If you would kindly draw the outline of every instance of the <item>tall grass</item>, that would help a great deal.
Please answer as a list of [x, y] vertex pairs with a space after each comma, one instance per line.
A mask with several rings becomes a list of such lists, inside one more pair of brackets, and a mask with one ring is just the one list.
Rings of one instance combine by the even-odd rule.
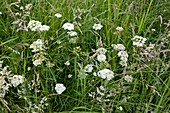
[[[12, 74], [11, 76], [16, 75], [20, 75], [24, 77], [24, 82], [16, 87], [11, 84], [8, 91], [4, 97], [0, 97], [0, 112], [4, 113], [11, 112], [47, 112], [52, 113], [56, 112], [69, 113], [83, 112], [90, 113], [128, 113], [138, 113], [143, 112], [147, 113], [151, 112], [156, 113], [168, 113], [170, 108], [169, 103], [170, 100], [169, 95], [170, 76], [169, 75], [170, 61], [169, 27], [168, 23], [169, 19], [170, 2], [166, 0], [137, 0], [133, 1], [129, 0], [79, 0], [22, 0], [17, 6], [10, 4], [18, 1], [8, 0], [2, 0], [0, 3], [0, 28], [0, 61], [3, 61], [2, 67], [0, 67], [0, 71], [7, 65]], [[22, 18], [25, 21], [23, 25], [28, 26], [29, 20], [36, 20], [42, 22], [42, 24], [50, 26], [50, 30], [43, 32], [24, 30], [17, 31], [19, 24], [11, 24], [15, 21], [21, 18], [15, 14], [18, 12], [23, 14], [21, 7], [29, 3], [33, 4], [29, 16]], [[46, 58], [42, 64], [37, 66], [33, 64], [34, 53], [29, 46], [38, 39], [42, 39], [46, 48], [44, 54]], [[117, 55], [118, 51], [114, 49], [113, 44], [123, 44], [128, 54], [127, 66], [121, 66], [120, 62], [121, 58]], [[81, 23], [81, 25], [75, 25], [74, 29], [78, 34], [74, 43], [70, 41], [72, 37], [67, 34], [68, 31], [62, 28], [63, 24], [67, 22], [72, 23], [76, 21]], [[108, 69], [114, 72], [114, 78], [108, 81], [99, 77], [98, 72], [103, 69]], [[132, 38], [137, 35], [147, 38], [147, 40], [144, 47], [137, 47], [133, 45]], [[98, 61], [95, 55], [96, 51], [101, 47], [106, 49], [106, 61], [102, 62]], [[57, 94], [55, 87], [56, 83], [62, 83], [67, 89], [61, 94]], [[155, 44], [154, 48], [149, 51], [148, 56], [141, 55], [142, 52], [145, 52], [150, 43]], [[93, 30], [94, 23], [104, 25], [100, 30]], [[93, 67], [93, 72], [86, 72], [85, 68], [90, 63]], [[132, 82], [124, 79], [129, 75], [133, 78]], [[3, 83], [4, 82], [0, 81], [0, 94], [2, 93]], [[63, 14], [61, 18], [53, 16], [57, 13]], [[118, 26], [124, 29], [120, 32], [116, 29]], [[46, 66], [50, 61], [54, 66]], [[66, 61], [70, 61], [70, 65], [65, 65]], [[0, 72], [0, 79], [5, 76]], [[93, 76], [95, 71], [98, 76]], [[89, 95], [95, 93], [94, 97]], [[48, 100], [43, 100], [44, 96]], [[81, 18], [77, 19], [78, 15]], [[9, 83], [10, 79], [6, 80]]]

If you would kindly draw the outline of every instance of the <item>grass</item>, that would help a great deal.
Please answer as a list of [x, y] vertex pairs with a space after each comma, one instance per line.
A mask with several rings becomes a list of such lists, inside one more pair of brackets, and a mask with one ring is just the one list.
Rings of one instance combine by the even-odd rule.
[[[170, 2], [167, 0], [137, 0], [133, 1], [129, 0], [124, 1], [122, 0], [71, 0], [23, 0], [15, 5], [13, 0], [2, 0], [0, 3], [0, 28], [0, 61], [4, 61], [0, 67], [0, 112], [5, 113], [12, 112], [47, 112], [52, 113], [56, 112], [63, 113], [127, 113], [151, 113], [168, 113], [170, 108], [169, 102], [170, 100], [170, 71], [170, 35], [169, 18]], [[31, 28], [26, 29], [30, 20], [40, 21], [43, 25], [47, 25], [51, 28], [45, 32], [31, 31]], [[128, 54], [127, 67], [120, 64], [121, 59], [118, 55], [119, 50], [114, 49], [113, 44], [123, 44]], [[67, 34], [68, 30], [65, 30], [61, 27], [67, 22], [76, 22], [82, 25], [74, 25], [74, 31], [79, 35], [72, 37]], [[30, 45], [38, 39], [42, 39], [45, 50], [38, 50], [38, 52], [32, 52]], [[114, 73], [114, 77], [109, 81], [100, 77], [98, 72], [104, 69], [108, 69]], [[143, 47], [138, 47], [133, 44], [132, 38], [137, 35], [147, 39]], [[36, 53], [42, 53], [45, 59], [40, 65], [36, 66], [33, 63]], [[102, 47], [108, 51], [102, 54], [106, 56], [106, 60], [101, 63], [97, 58], [100, 54], [95, 52]], [[25, 80], [15, 87], [12, 83], [14, 75], [21, 75]], [[56, 83], [62, 83], [67, 89], [60, 94], [57, 93], [55, 87]], [[26, 12], [19, 8], [30, 3], [32, 4], [32, 8]], [[93, 66], [92, 72], [86, 72], [85, 69], [89, 63]], [[94, 23], [104, 26], [99, 30], [93, 30]], [[8, 71], [11, 71], [11, 74], [3, 74], [3, 68], [8, 65]], [[57, 13], [63, 14], [61, 18], [54, 16]], [[127, 76], [133, 77], [133, 81], [125, 79]], [[123, 28], [123, 31], [115, 30], [118, 26]], [[15, 23], [19, 20], [23, 23], [12, 24], [14, 21]], [[70, 65], [65, 65], [65, 61], [69, 61]], [[22, 16], [29, 12], [29, 16]], [[95, 71], [98, 76], [93, 76]], [[23, 27], [26, 30], [18, 30]], [[154, 47], [152, 48], [150, 44], [154, 44]], [[9, 88], [6, 88], [7, 84], [9, 84]], [[51, 66], [47, 65], [51, 63]]]

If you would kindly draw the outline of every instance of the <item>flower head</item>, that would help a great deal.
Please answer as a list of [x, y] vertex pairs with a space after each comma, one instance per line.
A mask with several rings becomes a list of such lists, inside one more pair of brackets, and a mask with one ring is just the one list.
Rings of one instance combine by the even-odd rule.
[[125, 46], [122, 44], [113, 44], [111, 45], [115, 50], [124, 51], [125, 50]]
[[118, 31], [123, 31], [124, 29], [123, 28], [118, 26], [116, 29]]
[[36, 52], [44, 50], [44, 48], [43, 41], [40, 39], [36, 40], [38, 41], [33, 42], [30, 46], [31, 49], [33, 49], [32, 52]]
[[108, 81], [112, 79], [114, 76], [114, 75], [113, 71], [112, 71], [108, 69], [105, 69], [101, 70], [97, 73], [99, 77], [104, 78], [102, 79], [107, 79]]
[[57, 18], [61, 18], [62, 16], [60, 13], [56, 13], [55, 15]]
[[103, 25], [99, 24], [94, 24], [93, 27], [94, 30], [102, 30], [100, 29], [104, 26]]
[[128, 75], [127, 75], [123, 78], [128, 82], [132, 82], [133, 81], [133, 77]]
[[106, 60], [106, 56], [104, 54], [101, 54], [97, 55], [97, 60], [100, 62], [104, 62]]
[[66, 88], [63, 84], [59, 83], [57, 83], [55, 87], [55, 89], [58, 94], [62, 94], [62, 91], [63, 93], [66, 89]]
[[15, 75], [12, 77], [11, 84], [15, 87], [19, 86], [18, 85], [23, 83], [24, 81], [24, 77], [20, 75]]
[[77, 36], [77, 32], [73, 31], [68, 31], [70, 32], [67, 32], [69, 36]]
[[92, 72], [93, 68], [93, 65], [91, 64], [87, 64], [89, 65], [85, 66], [85, 70], [84, 68], [85, 72], [91, 73], [89, 72]]
[[148, 39], [141, 37], [143, 36], [140, 36], [136, 35], [136, 37], [135, 35], [133, 39], [132, 37], [133, 45], [134, 45], [138, 47], [143, 47], [145, 43], [145, 41]]
[[68, 31], [74, 30], [74, 25], [71, 23], [66, 23], [61, 27], [65, 30], [70, 30]]
[[27, 28], [30, 28], [32, 32], [33, 31], [38, 31], [36, 30], [43, 31], [47, 31], [51, 28], [50, 27], [46, 25], [42, 25], [41, 22], [33, 20], [31, 20], [28, 24]]

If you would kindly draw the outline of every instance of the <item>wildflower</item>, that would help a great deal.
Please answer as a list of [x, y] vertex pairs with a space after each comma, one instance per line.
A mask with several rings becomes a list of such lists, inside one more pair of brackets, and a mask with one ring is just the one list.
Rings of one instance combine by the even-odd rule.
[[61, 18], [62, 16], [60, 13], [56, 13], [55, 15], [57, 18]]
[[73, 31], [69, 31], [71, 32], [67, 32], [69, 36], [77, 36], [77, 32]]
[[126, 66], [125, 67], [127, 66], [127, 62], [124, 60], [123, 60], [118, 63], [122, 66]]
[[36, 66], [41, 65], [45, 59], [45, 58], [42, 52], [34, 54], [33, 59], [33, 64]]
[[5, 66], [0, 72], [0, 73], [3, 77], [4, 75], [9, 76], [11, 73], [11, 71], [8, 71], [8, 66]]
[[119, 106], [119, 110], [122, 111], [123, 110], [122, 106]]
[[3, 12], [0, 12], [0, 16], [2, 13]]
[[141, 37], [143, 36], [136, 36], [138, 35], [134, 36], [134, 38], [132, 38], [133, 44], [134, 45], [138, 47], [143, 47], [145, 43], [145, 41], [148, 39]]
[[72, 76], [72, 74], [70, 74], [69, 73], [68, 78], [71, 78]]
[[113, 44], [111, 45], [115, 50], [124, 51], [125, 50], [125, 46], [122, 44]]
[[119, 51], [117, 55], [119, 56], [121, 61], [118, 63], [123, 66], [127, 66], [128, 55], [126, 51]]
[[106, 60], [106, 56], [103, 54], [99, 54], [101, 55], [97, 55], [97, 60], [100, 62], [102, 62]]
[[119, 51], [117, 55], [122, 58], [119, 59], [126, 61], [127, 61], [128, 55], [126, 51]]
[[92, 74], [95, 76], [97, 76], [97, 73], [95, 72]]
[[155, 29], [151, 29], [151, 31], [155, 32], [157, 30]]
[[41, 22], [33, 20], [31, 20], [28, 24], [27, 28], [30, 28], [32, 30], [30, 31], [35, 31], [41, 27]]
[[74, 25], [71, 23], [66, 23], [61, 27], [65, 30], [70, 30], [68, 31], [74, 30]]
[[104, 48], [98, 48], [96, 51], [97, 55], [104, 54], [108, 51]]
[[32, 52], [36, 52], [44, 50], [44, 48], [43, 41], [40, 39], [36, 40], [38, 41], [33, 42], [30, 46], [31, 49], [33, 49]]
[[93, 68], [92, 64], [88, 64], [87, 67], [86, 65], [84, 71], [89, 73], [92, 72]]
[[24, 77], [20, 75], [15, 75], [12, 77], [11, 84], [15, 87], [19, 86], [18, 85], [23, 83], [24, 81]]
[[133, 77], [128, 75], [127, 75], [123, 78], [128, 82], [132, 82], [133, 81]]
[[28, 24], [27, 28], [30, 28], [32, 32], [33, 31], [37, 31], [35, 30], [44, 31], [48, 31], [50, 27], [46, 25], [42, 25], [41, 22], [33, 20], [31, 20]]
[[100, 24], [94, 24], [93, 27], [94, 30], [101, 30], [102, 27], [104, 27]]
[[38, 29], [41, 31], [49, 31], [50, 27], [46, 25], [40, 25], [42, 26]]
[[118, 26], [116, 29], [118, 31], [123, 31], [124, 29], [123, 28]]
[[27, 10], [31, 10], [32, 8], [32, 4], [30, 3], [31, 4], [26, 4], [25, 9]]
[[55, 87], [55, 89], [58, 94], [62, 94], [62, 91], [63, 93], [66, 89], [66, 88], [63, 84], [59, 83], [57, 83]]
[[68, 66], [70, 65], [70, 62], [68, 61], [67, 60], [64, 64]]
[[114, 76], [114, 75], [113, 71], [112, 71], [108, 69], [105, 69], [101, 70], [97, 73], [99, 77], [104, 78], [102, 79], [107, 79], [108, 81], [112, 79]]

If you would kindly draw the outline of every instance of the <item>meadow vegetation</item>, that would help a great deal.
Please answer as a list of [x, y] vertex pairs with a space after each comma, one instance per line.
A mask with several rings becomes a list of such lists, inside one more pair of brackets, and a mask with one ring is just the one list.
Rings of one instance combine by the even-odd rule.
[[57, 112], [68, 113], [156, 113], [169, 113], [170, 107], [170, 16], [170, 0], [0, 0], [0, 113], [53, 113]]

